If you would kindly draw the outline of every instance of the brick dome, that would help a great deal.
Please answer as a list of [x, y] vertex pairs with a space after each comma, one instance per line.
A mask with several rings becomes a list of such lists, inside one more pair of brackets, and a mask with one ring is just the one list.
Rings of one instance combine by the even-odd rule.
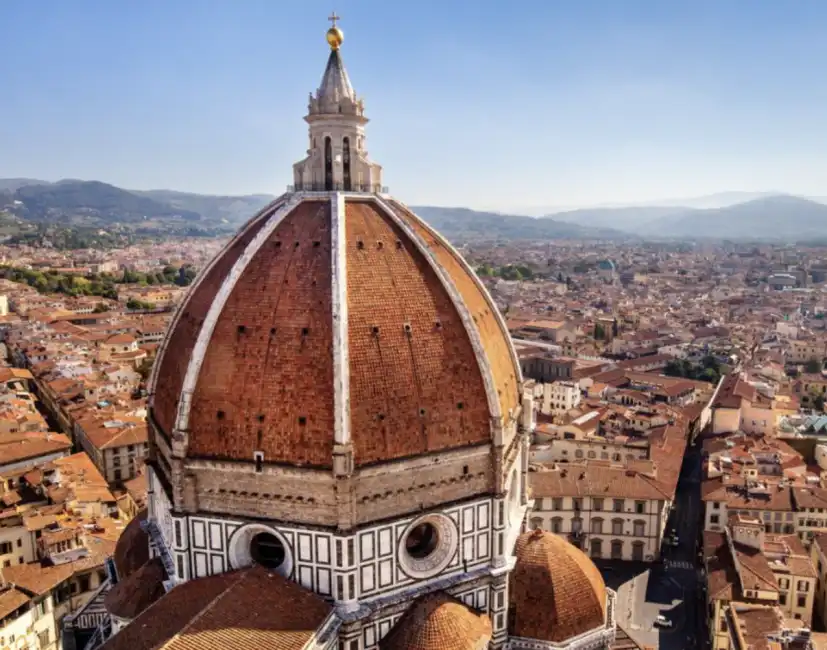
[[160, 435], [182, 447], [186, 457], [270, 463], [323, 468], [332, 467], [334, 445], [350, 445], [356, 466], [489, 442], [494, 427], [509, 419], [518, 405], [519, 368], [504, 323], [489, 295], [460, 255], [442, 238], [402, 204], [373, 195], [330, 193], [286, 194], [255, 216], [205, 269], [179, 309], [160, 352], [150, 386], [151, 422]]
[[508, 632], [515, 636], [556, 643], [560, 643], [603, 625], [605, 620], [607, 596], [605, 584], [599, 570], [585, 554], [558, 535], [540, 530], [523, 533], [516, 543], [516, 566], [511, 575], [510, 605], [513, 610]]

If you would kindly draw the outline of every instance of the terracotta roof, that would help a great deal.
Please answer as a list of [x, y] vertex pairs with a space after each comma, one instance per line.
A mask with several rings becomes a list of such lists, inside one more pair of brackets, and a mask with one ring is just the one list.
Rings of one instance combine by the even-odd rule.
[[[489, 442], [491, 437], [491, 403], [498, 401], [504, 417], [518, 407], [519, 368], [512, 359], [510, 338], [498, 320], [497, 307], [454, 253], [414, 216], [399, 205], [393, 209], [425, 242], [426, 254], [386, 210], [373, 200], [348, 199], [345, 205], [343, 242], [331, 237], [333, 219], [329, 201], [305, 200], [284, 216], [235, 281], [210, 336], [191, 399], [187, 453], [191, 456], [252, 461], [251, 450], [263, 450], [265, 462], [331, 468], [335, 422], [333, 295], [332, 247], [337, 244], [346, 261], [345, 285], [347, 302], [347, 341], [351, 438], [356, 466]], [[152, 392], [152, 414], [162, 430], [171, 433], [185, 373], [207, 312], [234, 264], [272, 212], [268, 212], [224, 250], [198, 282], [184, 304], [162, 350]], [[474, 350], [478, 338], [488, 359], [493, 381], [487, 383]], [[452, 281], [447, 287], [432, 264], [435, 257], [439, 271]], [[472, 316], [465, 323], [460, 305]]]
[[516, 547], [517, 562], [511, 577], [510, 602], [515, 611], [510, 633], [517, 636], [558, 643], [604, 625], [607, 594], [603, 579], [598, 569], [584, 553], [553, 533], [537, 530], [520, 535]]
[[72, 576], [74, 572], [73, 563], [50, 566], [44, 566], [36, 562], [11, 566], [0, 569], [0, 575], [4, 584], [9, 584], [34, 595], [43, 595]]
[[163, 583], [167, 576], [160, 558], [153, 558], [137, 570], [128, 575], [125, 579], [119, 581], [105, 596], [105, 605], [108, 612], [115, 616], [126, 619], [133, 619], [166, 594]]
[[623, 467], [613, 467], [591, 462], [585, 462], [581, 464], [568, 463], [563, 465], [557, 470], [533, 472], [528, 476], [532, 493], [535, 497], [574, 496], [572, 497], [587, 496], [652, 500], [662, 500], [670, 497], [663, 486], [639, 473]]
[[30, 597], [15, 588], [0, 591], [0, 620], [12, 613], [30, 601]]
[[174, 588], [142, 613], [118, 634], [101, 646], [101, 650], [201, 650], [205, 648], [228, 650], [302, 650], [333, 608], [316, 595], [297, 584], [261, 567], [252, 568], [189, 581]]
[[123, 580], [149, 561], [149, 537], [140, 525], [147, 517], [147, 510], [142, 510], [136, 517], [132, 519], [123, 531], [117, 543], [113, 558], [116, 566], [119, 578]]
[[492, 634], [492, 625], [487, 615], [471, 609], [460, 601], [443, 592], [434, 592], [416, 600], [388, 633], [380, 641], [380, 650], [475, 650], [488, 644]]
[[38, 433], [28, 433], [10, 434], [3, 436], [0, 440], [0, 465], [8, 464], [37, 458], [43, 456], [70, 450], [73, 442], [64, 434], [36, 432]]

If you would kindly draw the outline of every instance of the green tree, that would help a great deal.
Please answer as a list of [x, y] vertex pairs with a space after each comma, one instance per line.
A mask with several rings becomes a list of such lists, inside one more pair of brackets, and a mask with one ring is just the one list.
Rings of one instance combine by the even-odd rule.
[[594, 329], [594, 336], [595, 340], [605, 340], [605, 329], [601, 323], [596, 323]]
[[805, 367], [805, 372], [812, 374], [816, 374], [822, 372], [822, 362], [818, 359], [816, 357], [812, 357], [806, 362]]
[[105, 313], [109, 311], [109, 307], [106, 303], [100, 302], [95, 305], [95, 306], [93, 310], [93, 313]]

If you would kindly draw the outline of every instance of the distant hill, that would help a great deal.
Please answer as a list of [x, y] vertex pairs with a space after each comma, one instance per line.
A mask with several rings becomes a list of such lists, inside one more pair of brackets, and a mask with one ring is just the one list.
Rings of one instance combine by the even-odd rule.
[[18, 189], [27, 185], [47, 185], [51, 183], [34, 179], [15, 178], [13, 179], [0, 179], [0, 193], [9, 192], [14, 192]]
[[653, 221], [666, 217], [686, 213], [687, 208], [657, 206], [639, 206], [635, 207], [615, 207], [579, 209], [545, 215], [542, 219], [549, 219], [591, 227], [616, 229], [631, 232], [638, 232], [640, 227]]
[[[728, 192], [698, 200], [698, 204], [734, 201], [739, 197], [759, 196], [752, 200], [706, 209], [653, 205], [591, 208], [565, 211], [539, 218], [460, 208], [420, 206], [415, 210], [450, 239], [457, 241], [478, 240], [618, 239], [633, 236], [688, 239], [707, 237], [723, 239], [782, 240], [827, 239], [827, 204], [791, 195], [763, 195], [758, 193]], [[231, 232], [275, 198], [266, 194], [239, 196], [213, 196], [167, 190], [131, 191], [101, 182], [66, 179], [54, 183], [32, 179], [0, 179], [0, 209], [25, 222], [61, 224], [65, 226], [96, 227], [123, 225], [133, 230], [160, 234], [207, 235]]]
[[205, 195], [167, 190], [133, 191], [134, 194], [162, 202], [178, 209], [199, 213], [204, 220], [236, 225], [240, 225], [265, 206], [274, 200], [275, 196], [263, 194], [240, 196], [221, 196]]
[[749, 240], [777, 240], [794, 241], [827, 237], [827, 205], [798, 197], [786, 195], [775, 195], [717, 209], [694, 210], [662, 217], [642, 226], [639, 231], [653, 237], [688, 238], [704, 237]]
[[12, 212], [18, 216], [30, 221], [100, 222], [101, 224], [119, 222], [140, 222], [157, 219], [178, 219], [197, 222], [202, 219], [199, 213], [176, 208], [166, 203], [156, 201], [98, 181], [65, 181], [46, 185], [24, 185], [15, 190], [11, 196], [13, 203]]
[[413, 210], [446, 237], [451, 240], [516, 240], [581, 239], [610, 239], [629, 238], [628, 234], [609, 228], [593, 228], [573, 223], [568, 223], [549, 218], [541, 219], [530, 217], [476, 211], [465, 208], [452, 208], [429, 206], [413, 206]]

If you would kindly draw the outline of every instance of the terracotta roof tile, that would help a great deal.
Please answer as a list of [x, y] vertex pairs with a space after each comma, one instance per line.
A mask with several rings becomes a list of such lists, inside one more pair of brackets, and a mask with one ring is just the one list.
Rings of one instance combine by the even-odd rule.
[[380, 650], [474, 650], [486, 646], [492, 635], [492, 625], [487, 615], [471, 609], [460, 601], [443, 592], [434, 592], [416, 600], [388, 633], [380, 640]]
[[126, 619], [133, 619], [166, 594], [163, 584], [166, 574], [160, 558], [154, 558], [118, 582], [105, 596], [105, 605], [108, 612], [115, 616]]
[[132, 519], [123, 531], [117, 543], [113, 557], [118, 573], [119, 578], [123, 580], [149, 561], [149, 537], [140, 525], [147, 517], [147, 510], [142, 510], [137, 516]]
[[333, 609], [319, 597], [295, 583], [261, 567], [254, 568], [189, 581], [179, 585], [147, 609], [118, 634], [102, 645], [100, 650], [301, 650]]
[[586, 555], [559, 536], [545, 531], [537, 530], [522, 534], [517, 541], [516, 550], [517, 562], [511, 577], [510, 601], [515, 613], [510, 632], [517, 636], [558, 643], [604, 625], [607, 595], [604, 581], [599, 571]]

